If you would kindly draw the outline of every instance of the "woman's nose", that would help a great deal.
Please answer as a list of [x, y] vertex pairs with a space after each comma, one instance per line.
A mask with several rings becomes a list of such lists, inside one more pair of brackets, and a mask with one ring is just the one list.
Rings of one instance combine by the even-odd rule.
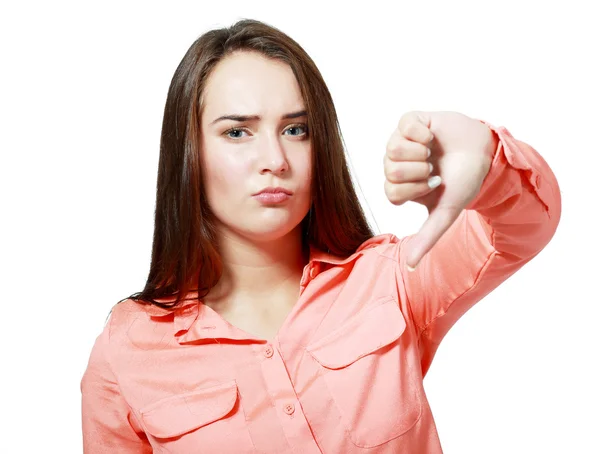
[[266, 172], [281, 173], [287, 170], [289, 166], [287, 160], [285, 150], [278, 138], [276, 137], [269, 136], [262, 142], [260, 156], [262, 169], [262, 173]]

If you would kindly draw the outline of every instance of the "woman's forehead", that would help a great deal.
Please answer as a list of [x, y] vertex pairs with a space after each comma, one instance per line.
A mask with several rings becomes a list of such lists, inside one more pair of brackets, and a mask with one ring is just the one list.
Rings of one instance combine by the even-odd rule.
[[253, 56], [230, 56], [225, 59], [229, 61], [220, 62], [211, 74], [207, 82], [204, 92], [204, 111], [207, 115], [209, 123], [214, 121], [217, 117], [236, 114], [240, 115], [279, 118], [284, 115], [301, 110], [303, 106], [303, 101], [298, 83], [289, 66], [281, 62], [274, 62], [265, 58]]

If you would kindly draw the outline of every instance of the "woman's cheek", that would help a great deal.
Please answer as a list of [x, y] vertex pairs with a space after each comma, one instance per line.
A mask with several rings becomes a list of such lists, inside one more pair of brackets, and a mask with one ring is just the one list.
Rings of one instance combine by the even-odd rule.
[[243, 170], [244, 165], [238, 161], [230, 158], [225, 158], [223, 159], [212, 163], [211, 171], [218, 183], [220, 190], [226, 190], [230, 188], [235, 188], [239, 191], [242, 185], [244, 171]]

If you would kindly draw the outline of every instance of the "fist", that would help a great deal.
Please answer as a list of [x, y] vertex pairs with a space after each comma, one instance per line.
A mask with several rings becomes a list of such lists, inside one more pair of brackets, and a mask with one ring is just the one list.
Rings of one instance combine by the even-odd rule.
[[392, 204], [400, 205], [409, 200], [424, 205], [430, 214], [421, 229], [413, 238], [406, 265], [413, 269], [420, 260], [434, 245], [460, 214], [478, 194], [493, 161], [493, 157], [499, 144], [497, 135], [486, 125], [480, 121], [457, 112], [424, 112], [414, 111], [403, 115], [388, 142], [384, 159], [385, 193]]
[[425, 119], [419, 117], [420, 113], [411, 112], [402, 116], [387, 145], [384, 157], [385, 193], [390, 202], [395, 205], [401, 205], [406, 202], [423, 196], [434, 190], [441, 182], [441, 177], [432, 175], [435, 169], [431, 161], [431, 148], [434, 136], [426, 124]]

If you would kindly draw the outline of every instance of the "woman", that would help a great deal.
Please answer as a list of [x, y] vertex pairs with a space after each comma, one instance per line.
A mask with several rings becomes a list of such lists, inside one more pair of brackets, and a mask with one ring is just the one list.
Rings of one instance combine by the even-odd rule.
[[512, 137], [506, 129], [454, 112], [409, 112], [401, 117], [384, 153], [385, 193], [395, 206], [410, 200], [426, 205], [430, 215], [419, 233], [399, 240], [394, 234], [374, 235], [366, 221], [350, 177], [333, 102], [318, 69], [300, 46], [279, 30], [256, 20], [242, 20], [228, 28], [209, 31], [192, 45], [177, 68], [168, 93], [162, 131], [151, 269], [144, 290], [116, 304], [102, 333], [97, 338], [81, 382], [84, 452], [161, 453], [442, 453], [422, 382], [441, 340], [461, 315], [535, 256], [551, 240], [560, 218], [561, 202], [558, 184], [546, 162], [532, 147]]

